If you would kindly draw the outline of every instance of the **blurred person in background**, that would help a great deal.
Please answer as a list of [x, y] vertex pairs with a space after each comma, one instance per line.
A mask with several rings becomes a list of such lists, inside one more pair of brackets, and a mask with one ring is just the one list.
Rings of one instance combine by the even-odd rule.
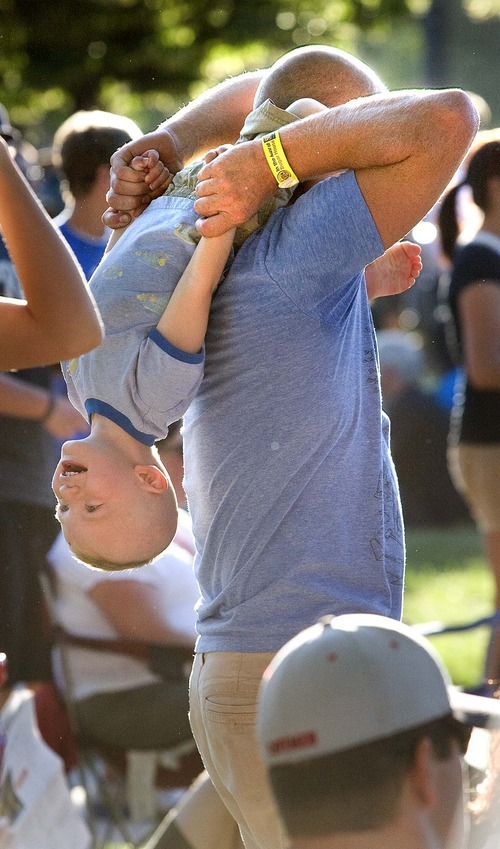
[[119, 147], [141, 135], [141, 129], [131, 119], [100, 110], [74, 112], [56, 131], [52, 147], [52, 161], [60, 177], [65, 208], [54, 220], [56, 225], [72, 248], [83, 269], [88, 280], [102, 258], [111, 231], [102, 222], [101, 217], [107, 207], [106, 194], [109, 187], [109, 164], [111, 156]]
[[[75, 560], [63, 537], [60, 533], [47, 556], [56, 580], [56, 617], [62, 628], [77, 638], [65, 650], [71, 672], [72, 688], [71, 700], [77, 715], [79, 730], [91, 738], [124, 749], [148, 749], [169, 748], [192, 738], [188, 718], [188, 680], [182, 666], [186, 663], [189, 670], [189, 652], [179, 654], [180, 661], [173, 677], [162, 678], [160, 672], [161, 663], [153, 670], [139, 653], [120, 653], [120, 646], [131, 649], [138, 643], [150, 643], [195, 649], [194, 606], [199, 595], [192, 567], [192, 556], [174, 541], [147, 569], [131, 570], [128, 575], [87, 568]], [[55, 679], [60, 688], [64, 686], [60, 679], [57, 652], [55, 658]], [[105, 640], [106, 651], [91, 647], [94, 639]]]
[[449, 675], [434, 647], [410, 627], [379, 615], [349, 614], [325, 618], [297, 635], [282, 648], [265, 671], [261, 685], [257, 719], [257, 733], [275, 797], [293, 849], [463, 849], [469, 825], [463, 799], [468, 787], [463, 761], [474, 725], [500, 729], [500, 709], [493, 700], [462, 693], [453, 686]]
[[[40, 263], [40, 283], [47, 269], [56, 269], [57, 248], [72, 274], [57, 268], [65, 289], [51, 290], [52, 298], [42, 298], [41, 305], [47, 324], [41, 332], [35, 320], [31, 329], [36, 331], [36, 353], [27, 342], [16, 352], [14, 344], [9, 345], [4, 358], [4, 367], [26, 366], [19, 372], [0, 375], [0, 649], [8, 655], [10, 684], [50, 678], [50, 646], [44, 636], [41, 599], [37, 575], [57, 531], [50, 485], [52, 468], [55, 459], [53, 437], [67, 437], [80, 426], [81, 418], [65, 398], [56, 398], [51, 389], [52, 367], [26, 368], [30, 364], [55, 362], [68, 347], [54, 344], [49, 328], [55, 331], [54, 306], [74, 349], [86, 350], [100, 341], [100, 326], [80, 272], [61, 240], [51, 240], [57, 235], [41, 208], [36, 207], [38, 226], [30, 218], [25, 207], [16, 215], [17, 202], [32, 203], [33, 199], [20, 175], [10, 169], [10, 157], [2, 167], [2, 185], [10, 208], [1, 215], [7, 245], [0, 239], [0, 294], [16, 301], [30, 294], [28, 274], [33, 257]], [[11, 127], [6, 110], [2, 108], [0, 134], [10, 150], [4, 156], [15, 156], [20, 144], [20, 132]], [[85, 323], [77, 295], [83, 293], [91, 314]], [[14, 302], [9, 304], [13, 327], [14, 314], [24, 308]], [[26, 293], [22, 292], [16, 268], [26, 288]], [[28, 307], [28, 317], [31, 322], [36, 314]], [[67, 288], [71, 280], [78, 288]], [[9, 337], [3, 332], [3, 344]]]
[[[450, 431], [449, 460], [450, 473], [457, 489], [462, 493], [483, 536], [486, 556], [495, 582], [494, 597], [495, 611], [500, 613], [500, 138], [479, 146], [469, 160], [465, 178], [447, 193], [443, 201], [439, 216], [442, 247], [451, 264], [448, 294], [450, 313], [449, 340], [465, 372], [464, 386], [455, 395]], [[483, 215], [478, 232], [465, 244], [461, 244], [457, 208], [459, 194], [463, 186], [470, 186], [474, 203]], [[485, 665], [485, 681], [481, 690], [495, 689], [500, 679], [500, 625], [493, 629]]]
[[394, 329], [378, 331], [377, 338], [379, 352], [383, 406], [391, 421], [391, 450], [398, 478], [405, 525], [409, 527], [416, 526], [444, 526], [467, 521], [469, 514], [464, 502], [453, 486], [448, 471], [446, 457], [449, 417], [432, 393], [424, 389], [422, 381], [426, 364], [423, 342], [419, 335]]

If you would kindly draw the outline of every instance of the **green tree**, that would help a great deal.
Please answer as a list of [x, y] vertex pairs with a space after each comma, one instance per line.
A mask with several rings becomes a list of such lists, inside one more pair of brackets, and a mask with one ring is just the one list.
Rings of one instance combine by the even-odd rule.
[[[345, 0], [73, 0], [0, 0], [0, 101], [8, 107], [12, 119], [36, 145], [46, 144], [56, 126], [73, 111], [82, 108], [103, 108], [128, 114], [147, 130], [205, 88], [232, 74], [269, 65], [278, 55], [301, 44], [327, 43], [352, 51], [374, 67], [391, 88], [420, 85], [460, 85], [475, 89], [490, 101], [495, 119], [500, 122], [500, 97], [492, 69], [496, 68], [500, 19], [499, 0]], [[490, 59], [480, 49], [489, 45]]]
[[300, 44], [329, 43], [352, 50], [358, 28], [370, 29], [378, 27], [395, 15], [409, 15], [405, 0], [239, 0], [79, 0], [72, 3], [63, 0], [0, 0], [0, 99], [7, 107], [16, 123], [36, 137], [36, 127], [47, 118], [53, 125], [75, 109], [98, 107], [126, 111], [139, 118], [172, 112], [183, 101], [229, 74], [267, 65], [285, 51]]

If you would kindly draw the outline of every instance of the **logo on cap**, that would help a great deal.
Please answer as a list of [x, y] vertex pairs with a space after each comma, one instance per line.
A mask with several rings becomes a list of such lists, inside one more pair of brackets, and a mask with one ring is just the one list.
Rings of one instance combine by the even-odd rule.
[[299, 734], [278, 738], [267, 743], [267, 748], [270, 755], [275, 756], [288, 752], [294, 751], [311, 747], [317, 744], [317, 734], [312, 729], [311, 731], [303, 732]]

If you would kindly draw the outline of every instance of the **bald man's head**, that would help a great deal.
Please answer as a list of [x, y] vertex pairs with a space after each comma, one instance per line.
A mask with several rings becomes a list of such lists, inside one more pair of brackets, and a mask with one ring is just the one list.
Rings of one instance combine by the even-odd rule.
[[255, 96], [255, 106], [262, 104], [266, 99], [270, 99], [279, 107], [285, 109], [296, 99], [306, 97], [314, 97], [328, 107], [340, 105], [356, 98], [380, 93], [388, 90], [376, 74], [364, 63], [341, 50], [324, 46], [307, 46], [291, 51], [279, 59], [261, 82]]

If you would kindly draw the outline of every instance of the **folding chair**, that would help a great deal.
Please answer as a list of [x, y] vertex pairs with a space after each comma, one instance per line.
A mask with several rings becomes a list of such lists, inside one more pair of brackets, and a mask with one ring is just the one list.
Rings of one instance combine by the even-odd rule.
[[[156, 808], [156, 781], [159, 772], [162, 787], [177, 788], [186, 787], [204, 769], [193, 739], [185, 740], [173, 748], [162, 750], [124, 750], [117, 747], [104, 745], [102, 741], [90, 738], [80, 729], [73, 696], [74, 686], [68, 649], [71, 645], [92, 650], [124, 654], [146, 662], [150, 669], [162, 677], [186, 680], [186, 688], [192, 661], [192, 650], [182, 646], [172, 646], [121, 639], [113, 640], [83, 637], [67, 632], [57, 621], [56, 609], [57, 579], [48, 565], [46, 570], [40, 577], [51, 628], [53, 646], [59, 650], [64, 688], [62, 695], [77, 746], [77, 770], [80, 783], [84, 791], [84, 814], [93, 839], [92, 849], [102, 849], [115, 832], [126, 842], [133, 846], [140, 845], [149, 834], [141, 834], [140, 843], [136, 843], [130, 826], [130, 819], [156, 820], [159, 813]], [[104, 811], [106, 822], [104, 830], [99, 823], [91, 800], [93, 796]]]

